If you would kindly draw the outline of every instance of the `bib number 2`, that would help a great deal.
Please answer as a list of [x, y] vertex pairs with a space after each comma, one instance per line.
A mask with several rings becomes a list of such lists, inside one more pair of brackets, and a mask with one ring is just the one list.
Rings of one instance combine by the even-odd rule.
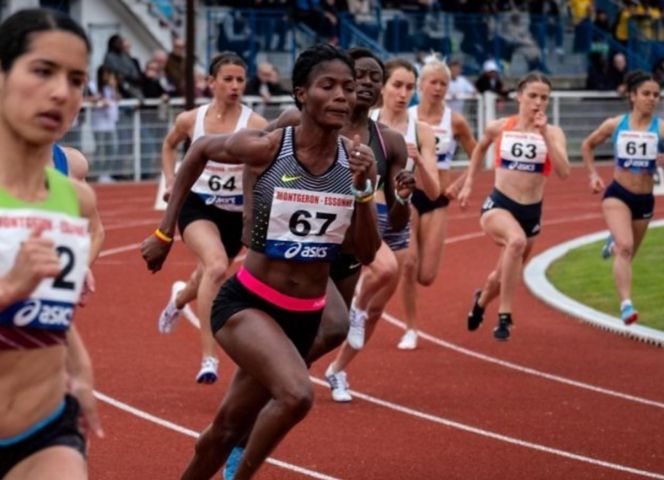
[[59, 275], [53, 280], [53, 288], [68, 290], [75, 290], [75, 282], [67, 278], [74, 268], [75, 262], [75, 256], [73, 252], [69, 247], [63, 246], [57, 246], [56, 251], [61, 260], [64, 258], [64, 264]]

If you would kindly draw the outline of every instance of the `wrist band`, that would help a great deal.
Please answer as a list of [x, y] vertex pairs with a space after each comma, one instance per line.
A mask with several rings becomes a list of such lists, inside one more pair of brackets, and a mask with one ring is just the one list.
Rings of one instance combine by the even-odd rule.
[[169, 244], [173, 242], [173, 238], [168, 236], [164, 233], [158, 228], [154, 231], [155, 238], [156, 237], [163, 242], [168, 243], [170, 243]]
[[372, 183], [370, 179], [366, 179], [365, 188], [364, 190], [360, 190], [356, 189], [352, 183], [350, 187], [351, 193], [358, 199], [371, 195], [374, 193], [373, 187]]
[[374, 199], [374, 195], [372, 192], [371, 194], [359, 197], [356, 196], [356, 197], [355, 201], [358, 203], [367, 203]]
[[395, 193], [395, 198], [399, 204], [403, 205], [407, 205], [410, 201], [413, 195], [412, 191], [406, 198], [400, 196], [396, 188], [395, 187], [394, 195]]

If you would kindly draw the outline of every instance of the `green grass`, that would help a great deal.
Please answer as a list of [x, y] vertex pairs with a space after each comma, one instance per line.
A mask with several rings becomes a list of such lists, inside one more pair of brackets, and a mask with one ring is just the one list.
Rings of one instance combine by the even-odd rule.
[[[546, 273], [549, 280], [564, 294], [597, 310], [619, 317], [619, 303], [612, 276], [612, 259], [603, 260], [599, 254], [604, 241], [600, 241], [572, 250], [552, 264]], [[639, 312], [639, 324], [662, 330], [664, 330], [664, 228], [655, 228], [648, 231], [633, 263], [632, 301]]]

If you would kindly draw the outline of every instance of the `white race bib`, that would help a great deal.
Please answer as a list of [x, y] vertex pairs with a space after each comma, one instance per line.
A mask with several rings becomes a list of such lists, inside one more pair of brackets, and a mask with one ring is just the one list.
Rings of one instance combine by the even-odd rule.
[[198, 195], [208, 205], [213, 205], [221, 209], [231, 211], [242, 211], [243, 207], [243, 199], [242, 178], [244, 165], [223, 164], [214, 162], [208, 162], [204, 170], [192, 188], [192, 191]]
[[507, 131], [502, 134], [502, 139], [500, 145], [501, 166], [506, 169], [526, 172], [539, 173], [543, 172], [547, 154], [547, 147], [541, 135], [529, 132], [521, 132]]
[[272, 258], [290, 259], [304, 261], [332, 261], [335, 257], [350, 225], [354, 207], [354, 195], [348, 195], [280, 188], [275, 188], [272, 202], [270, 219], [268, 225], [266, 255]]
[[74, 306], [78, 303], [87, 271], [90, 249], [90, 241], [87, 219], [75, 217], [64, 214], [39, 210], [7, 209], [0, 211], [0, 275], [6, 275], [13, 267], [23, 241], [27, 239], [35, 228], [43, 228], [42, 237], [52, 239], [60, 259], [61, 272], [56, 277], [42, 280], [29, 298], [8, 307], [0, 313], [0, 324], [55, 330], [64, 330], [68, 328], [73, 317]]
[[616, 143], [616, 160], [619, 166], [623, 168], [631, 168], [651, 170], [655, 170], [658, 146], [658, 137], [654, 132], [632, 131], [619, 131]]

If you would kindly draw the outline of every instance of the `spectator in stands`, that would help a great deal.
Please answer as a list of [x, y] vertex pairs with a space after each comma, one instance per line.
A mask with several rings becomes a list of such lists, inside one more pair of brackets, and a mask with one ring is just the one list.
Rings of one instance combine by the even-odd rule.
[[591, 46], [592, 28], [593, 0], [569, 0], [569, 7], [574, 25], [574, 37], [573, 52], [587, 52]]
[[608, 39], [611, 37], [611, 25], [607, 12], [601, 9], [597, 9], [593, 24], [594, 28], [592, 35], [591, 52], [601, 52], [604, 56], [608, 55], [610, 47]]
[[246, 59], [250, 54], [250, 50], [252, 43], [252, 33], [248, 23], [239, 9], [226, 11], [221, 17], [219, 25], [219, 35], [217, 41], [217, 47], [218, 51], [231, 51]]
[[637, 0], [624, 0], [624, 5], [617, 15], [614, 30], [614, 38], [623, 45], [626, 46], [629, 39], [630, 20], [641, 21], [646, 17], [646, 11]]
[[324, 38], [331, 43], [335, 43], [338, 41], [337, 34], [338, 21], [336, 7], [334, 0], [294, 0], [294, 17], [296, 21], [303, 23], [312, 29], [318, 35]]
[[449, 99], [446, 103], [452, 111], [463, 114], [464, 100], [458, 97], [461, 96], [471, 94], [475, 94], [477, 91], [475, 87], [462, 73], [462, 62], [458, 59], [454, 59], [449, 63], [450, 75], [450, 82], [448, 88], [448, 95]]
[[653, 77], [656, 82], [660, 85], [660, 87], [664, 88], [664, 58], [660, 58], [653, 68]]
[[[501, 57], [509, 60], [515, 54], [521, 54], [525, 59], [529, 70], [538, 70], [546, 73], [547, 69], [542, 61], [542, 55], [540, 50], [533, 38], [525, 21], [524, 14], [517, 12], [510, 14], [508, 21], [502, 25], [500, 37], [505, 44], [506, 55], [501, 54]], [[508, 53], [511, 49], [511, 55]]]
[[381, 26], [377, 20], [377, 13], [379, 10], [379, 0], [348, 0], [348, 12], [353, 16], [353, 21], [362, 31], [373, 39], [377, 40], [381, 30]]
[[141, 68], [137, 60], [130, 55], [131, 45], [129, 41], [117, 33], [109, 38], [107, 51], [103, 63], [107, 70], [113, 73], [117, 80], [120, 93], [124, 98], [142, 98], [141, 90], [142, 78]]
[[606, 57], [601, 51], [593, 51], [588, 58], [588, 66], [586, 82], [586, 89], [591, 90], [605, 91], [614, 89], [608, 84], [607, 71], [607, 62]]
[[88, 88], [91, 95], [89, 99], [94, 105], [91, 114], [91, 124], [95, 141], [95, 150], [94, 159], [100, 174], [98, 181], [102, 183], [109, 183], [114, 180], [110, 173], [118, 169], [117, 160], [118, 147], [117, 126], [119, 115], [118, 101], [120, 97], [118, 86], [119, 81], [115, 73], [105, 65], [101, 65], [97, 71], [97, 81], [89, 83]]
[[168, 55], [165, 67], [165, 74], [168, 81], [173, 87], [176, 96], [183, 96], [185, 89], [185, 44], [184, 39], [177, 37], [172, 40], [172, 50]]
[[245, 95], [253, 95], [260, 96], [264, 102], [269, 102], [272, 96], [289, 94], [290, 92], [281, 85], [278, 80], [278, 74], [274, 66], [268, 62], [262, 62], [257, 67], [257, 73], [247, 84], [245, 91]]
[[158, 61], [154, 60], [151, 60], [147, 62], [144, 74], [144, 78], [142, 91], [144, 98], [154, 99], [155, 98], [163, 98], [168, 99], [170, 93], [164, 86], [162, 82], [161, 69]]
[[550, 42], [553, 38], [556, 53], [560, 56], [564, 55], [563, 42], [563, 27], [560, 9], [559, 0], [532, 0], [528, 2], [528, 8], [530, 15], [530, 31], [541, 50], [545, 52], [550, 51]]
[[484, 62], [482, 68], [482, 72], [476, 81], [475, 86], [478, 92], [483, 93], [487, 91], [491, 91], [503, 97], [507, 96], [508, 90], [504, 85], [499, 75], [497, 63], [494, 60], [490, 59]]
[[[155, 50], [151, 58], [146, 65], [146, 72], [149, 66], [152, 69], [151, 74], [151, 79], [156, 77], [164, 93], [170, 96], [175, 96], [176, 94], [175, 87], [170, 82], [166, 75], [166, 66], [168, 59], [168, 54], [163, 50]], [[144, 74], [144, 82], [148, 81], [145, 77], [145, 71]], [[147, 97], [151, 99], [156, 97]]]
[[611, 65], [609, 65], [607, 72], [607, 81], [609, 88], [616, 91], [621, 94], [625, 93], [626, 90], [625, 77], [627, 73], [627, 63], [625, 55], [621, 53], [615, 53], [612, 58]]

